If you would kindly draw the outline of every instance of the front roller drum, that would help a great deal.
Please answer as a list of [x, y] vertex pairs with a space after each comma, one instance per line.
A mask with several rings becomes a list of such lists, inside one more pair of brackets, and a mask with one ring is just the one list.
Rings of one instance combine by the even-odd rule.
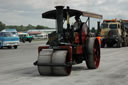
[[41, 76], [42, 75], [53, 75], [66, 76], [70, 74], [72, 66], [67, 64], [69, 63], [69, 61], [70, 63], [68, 54], [67, 50], [56, 50], [54, 51], [49, 49], [45, 49], [44, 51], [44, 48], [42, 52], [41, 50], [38, 60], [38, 70]]
[[53, 49], [42, 49], [44, 50], [40, 51], [38, 58], [38, 70], [41, 76], [42, 75], [50, 75], [51, 73], [51, 67], [49, 66], [42, 66], [42, 64], [47, 64], [51, 63], [51, 58], [53, 51]]
[[58, 75], [65, 76], [69, 75], [71, 72], [71, 70], [72, 66], [70, 65], [68, 65], [70, 61], [69, 62], [69, 58], [67, 50], [58, 50], [54, 52], [52, 58], [52, 63], [54, 64], [63, 65], [67, 65], [69, 66], [64, 66], [58, 67], [54, 66], [56, 67], [53, 67], [53, 71], [54, 75]]

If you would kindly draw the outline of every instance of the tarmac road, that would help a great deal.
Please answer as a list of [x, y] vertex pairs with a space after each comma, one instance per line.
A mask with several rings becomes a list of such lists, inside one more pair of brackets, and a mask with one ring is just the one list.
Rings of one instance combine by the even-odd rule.
[[37, 41], [35, 42], [22, 44], [17, 48], [19, 49], [0, 49], [0, 85], [128, 85], [128, 47], [116, 48], [105, 48], [101, 49], [101, 61], [100, 66], [98, 69], [94, 70], [88, 70], [86, 66], [85, 62], [84, 62], [81, 64], [73, 66], [71, 75], [67, 76], [40, 76], [37, 70], [37, 67], [33, 66], [33, 62], [37, 59], [37, 55], [38, 51], [37, 50], [38, 46], [42, 45], [46, 42], [41, 41]]

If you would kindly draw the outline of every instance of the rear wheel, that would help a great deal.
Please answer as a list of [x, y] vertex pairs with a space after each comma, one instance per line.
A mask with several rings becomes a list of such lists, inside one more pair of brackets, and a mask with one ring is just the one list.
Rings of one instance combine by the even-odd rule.
[[100, 46], [98, 40], [95, 38], [89, 38], [86, 43], [86, 51], [87, 51], [86, 55], [87, 53], [86, 58], [86, 63], [88, 68], [91, 69], [95, 69], [99, 67], [100, 61]]
[[19, 46], [14, 46], [14, 49], [17, 49], [18, 47]]
[[31, 43], [31, 41], [33, 40], [29, 39], [29, 43]]

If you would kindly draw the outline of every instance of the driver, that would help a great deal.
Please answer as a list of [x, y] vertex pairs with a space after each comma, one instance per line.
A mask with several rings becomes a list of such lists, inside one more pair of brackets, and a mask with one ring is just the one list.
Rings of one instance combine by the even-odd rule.
[[82, 22], [81, 21], [80, 16], [75, 16], [75, 20], [76, 20], [73, 26], [74, 26], [74, 30], [78, 30], [80, 27]]

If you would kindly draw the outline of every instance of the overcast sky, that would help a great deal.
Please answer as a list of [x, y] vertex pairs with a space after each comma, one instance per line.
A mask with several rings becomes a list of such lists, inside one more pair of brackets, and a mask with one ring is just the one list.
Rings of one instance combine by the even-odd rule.
[[120, 19], [128, 19], [128, 0], [0, 0], [0, 21], [8, 25], [26, 25], [30, 24], [35, 25], [44, 25], [51, 26], [52, 23], [47, 20], [43, 20], [41, 17], [41, 14], [46, 11], [53, 9], [54, 9], [55, 6], [58, 5], [70, 6], [70, 8], [73, 8], [85, 11], [93, 12], [95, 13], [102, 14], [105, 20], [106, 19], [111, 19], [115, 18]]

